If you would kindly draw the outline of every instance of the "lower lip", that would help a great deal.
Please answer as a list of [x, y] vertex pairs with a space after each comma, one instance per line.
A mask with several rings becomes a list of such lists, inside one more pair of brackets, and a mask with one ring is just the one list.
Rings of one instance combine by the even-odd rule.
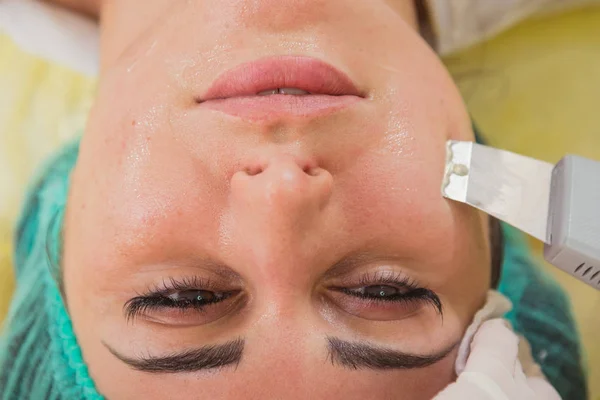
[[349, 107], [361, 100], [359, 96], [347, 95], [336, 96], [316, 94], [314, 95], [277, 95], [233, 97], [224, 99], [209, 100], [198, 104], [202, 108], [210, 109], [241, 118], [255, 121], [279, 119], [288, 117], [318, 117], [328, 115]]

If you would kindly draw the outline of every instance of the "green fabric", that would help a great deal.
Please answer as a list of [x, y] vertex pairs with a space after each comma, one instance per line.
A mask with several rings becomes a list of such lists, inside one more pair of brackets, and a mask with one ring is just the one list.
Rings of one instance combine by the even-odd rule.
[[[67, 194], [70, 174], [78, 155], [78, 142], [63, 149], [48, 165], [29, 193], [16, 234], [16, 250], [15, 261], [17, 288], [0, 342], [0, 400], [46, 399], [83, 400], [102, 399], [88, 373], [57, 283], [56, 255], [60, 252], [60, 230]], [[587, 392], [584, 373], [580, 360], [581, 350], [569, 303], [561, 289], [538, 266], [528, 250], [523, 237], [512, 228], [504, 227], [506, 235], [504, 266], [500, 289], [516, 306], [507, 316], [517, 330], [526, 336], [532, 347], [534, 355], [552, 384], [565, 400], [584, 400]]]
[[516, 331], [524, 335], [531, 344], [533, 357], [543, 369], [544, 374], [565, 400], [584, 400], [588, 398], [588, 390], [586, 376], [582, 363], [580, 341], [571, 310], [570, 302], [561, 288], [542, 268], [529, 250], [523, 234], [510, 226], [504, 226], [505, 242], [505, 257], [499, 291], [508, 297], [515, 306], [506, 316]]
[[78, 143], [67, 147], [43, 169], [43, 175], [36, 181], [27, 198], [16, 234], [15, 272], [17, 283], [16, 289], [0, 340], [0, 399], [7, 400], [72, 400], [98, 400], [104, 398], [98, 394], [90, 377], [74, 334], [71, 322], [57, 284], [57, 271], [52, 268], [49, 256], [57, 254], [60, 243], [60, 226], [67, 196], [69, 176], [78, 154]]

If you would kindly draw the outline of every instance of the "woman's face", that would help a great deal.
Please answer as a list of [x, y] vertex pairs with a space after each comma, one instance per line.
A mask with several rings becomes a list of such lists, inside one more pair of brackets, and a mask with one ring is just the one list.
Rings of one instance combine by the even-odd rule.
[[[68, 305], [85, 359], [101, 393], [112, 399], [158, 398], [277, 399], [429, 399], [452, 380], [456, 345], [475, 311], [481, 306], [491, 277], [486, 217], [478, 212], [441, 198], [446, 139], [471, 140], [470, 124], [457, 91], [437, 58], [406, 20], [405, 1], [289, 0], [254, 0], [154, 1], [143, 11], [136, 0], [124, 0], [106, 7], [103, 41], [104, 67], [97, 100], [82, 145], [72, 184], [65, 229], [64, 280]], [[283, 96], [233, 98], [249, 88], [261, 92], [268, 74], [276, 86], [322, 85], [304, 98]], [[351, 84], [313, 59], [334, 67], [349, 77]]]

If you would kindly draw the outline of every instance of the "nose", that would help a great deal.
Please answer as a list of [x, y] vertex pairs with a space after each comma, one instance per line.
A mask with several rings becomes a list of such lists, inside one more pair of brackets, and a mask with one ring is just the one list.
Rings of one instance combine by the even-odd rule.
[[278, 155], [269, 157], [265, 162], [247, 166], [232, 175], [230, 189], [229, 213], [227, 234], [239, 252], [244, 254], [245, 263], [249, 263], [251, 258], [256, 266], [280, 262], [295, 257], [299, 262], [301, 248], [319, 236], [318, 231], [331, 198], [333, 177], [327, 170], [322, 168], [315, 162], [307, 161], [291, 155]]
[[276, 155], [264, 162], [247, 166], [233, 175], [231, 182], [231, 189], [234, 205], [242, 208], [246, 212], [251, 212], [255, 220], [263, 218], [273, 224], [295, 224], [301, 220], [309, 220], [317, 215], [327, 204], [330, 198], [332, 187], [332, 176], [328, 171], [318, 166], [315, 162], [304, 160], [291, 155]]

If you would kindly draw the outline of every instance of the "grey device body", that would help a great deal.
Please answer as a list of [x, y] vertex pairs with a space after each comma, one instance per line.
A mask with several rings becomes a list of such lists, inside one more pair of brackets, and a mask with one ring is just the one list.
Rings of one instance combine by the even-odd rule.
[[600, 162], [590, 160], [582, 157], [569, 155], [564, 158], [553, 168], [549, 201], [548, 236], [544, 249], [544, 256], [547, 261], [568, 273], [600, 290]]
[[471, 205], [545, 242], [544, 257], [548, 262], [583, 282], [600, 290], [600, 162], [573, 155], [566, 156], [557, 165], [471, 142], [449, 141], [447, 148], [446, 172], [442, 192], [444, 197]]

